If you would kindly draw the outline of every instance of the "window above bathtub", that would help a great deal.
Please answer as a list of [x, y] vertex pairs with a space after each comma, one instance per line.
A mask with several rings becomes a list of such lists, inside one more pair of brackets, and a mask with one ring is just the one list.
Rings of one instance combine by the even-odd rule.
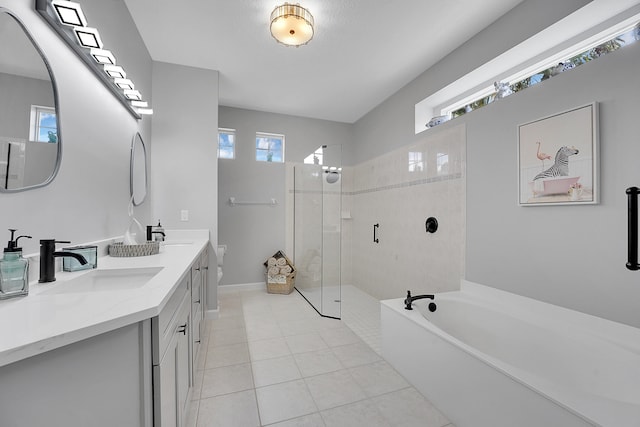
[[553, 25], [490, 61], [426, 98], [415, 105], [415, 130], [416, 134], [491, 103], [504, 97], [537, 84], [551, 77], [614, 51], [634, 42], [640, 38], [640, 8], [635, 7], [617, 15], [612, 11], [608, 16], [590, 16], [587, 11], [574, 13], [560, 22]]

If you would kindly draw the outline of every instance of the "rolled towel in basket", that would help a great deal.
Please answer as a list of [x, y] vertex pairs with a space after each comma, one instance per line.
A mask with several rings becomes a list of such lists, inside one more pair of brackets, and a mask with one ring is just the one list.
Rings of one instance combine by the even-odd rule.
[[268, 268], [268, 275], [270, 276], [274, 276], [280, 274], [280, 268], [276, 266], [272, 266]]
[[281, 267], [287, 265], [287, 261], [283, 256], [282, 258], [278, 258], [276, 261], [276, 265]]
[[270, 257], [267, 261], [267, 265], [270, 267], [275, 266], [277, 262], [276, 258], [274, 257]]
[[292, 272], [292, 268], [288, 265], [286, 265], [282, 267], [281, 266], [279, 270], [280, 274], [284, 274], [287, 275], [291, 273]]

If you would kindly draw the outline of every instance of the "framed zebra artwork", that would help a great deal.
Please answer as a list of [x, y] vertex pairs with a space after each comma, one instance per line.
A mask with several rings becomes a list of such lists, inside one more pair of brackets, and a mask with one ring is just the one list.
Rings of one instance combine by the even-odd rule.
[[598, 204], [598, 154], [599, 150], [598, 131], [598, 104], [594, 102], [524, 124], [518, 125], [518, 205], [524, 206], [570, 205], [577, 204]]

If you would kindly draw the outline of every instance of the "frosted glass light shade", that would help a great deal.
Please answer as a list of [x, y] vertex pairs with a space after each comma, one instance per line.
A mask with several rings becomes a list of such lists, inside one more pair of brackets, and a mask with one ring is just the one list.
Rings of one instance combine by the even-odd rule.
[[271, 14], [271, 21], [270, 30], [272, 35], [278, 42], [288, 46], [298, 46], [306, 44], [313, 38], [314, 32], [314, 21], [313, 17], [309, 11], [298, 4], [295, 5], [287, 3], [276, 7]]

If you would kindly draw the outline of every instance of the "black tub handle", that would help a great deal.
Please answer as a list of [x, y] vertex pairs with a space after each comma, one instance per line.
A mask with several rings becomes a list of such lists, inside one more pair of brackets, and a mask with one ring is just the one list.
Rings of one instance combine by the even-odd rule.
[[640, 265], [638, 263], [638, 194], [640, 194], [640, 189], [637, 187], [629, 187], [626, 191], [628, 198], [628, 259], [626, 266], [628, 269], [634, 271], [640, 269]]
[[373, 242], [375, 243], [379, 243], [379, 239], [377, 237], [377, 230], [379, 227], [379, 223], [377, 223], [373, 225]]

